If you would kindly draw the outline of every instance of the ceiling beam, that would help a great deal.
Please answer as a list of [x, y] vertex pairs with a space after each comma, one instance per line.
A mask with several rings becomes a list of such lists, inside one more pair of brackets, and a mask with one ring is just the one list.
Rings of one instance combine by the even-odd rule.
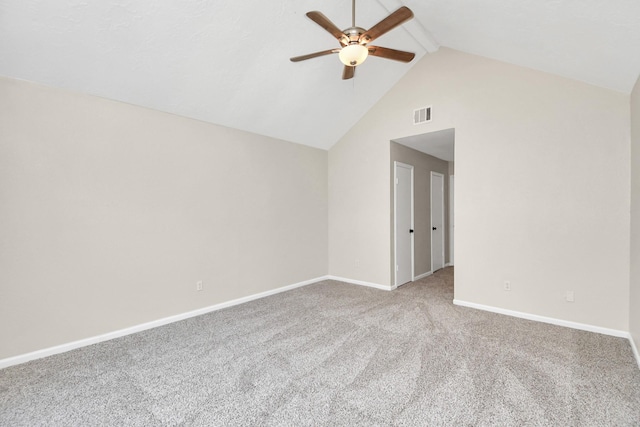
[[[429, 53], [433, 53], [439, 50], [440, 45], [429, 31], [424, 28], [420, 22], [415, 18], [403, 24], [402, 26], [412, 37], [417, 42]], [[404, 5], [398, 0], [377, 0], [378, 3], [390, 13]]]

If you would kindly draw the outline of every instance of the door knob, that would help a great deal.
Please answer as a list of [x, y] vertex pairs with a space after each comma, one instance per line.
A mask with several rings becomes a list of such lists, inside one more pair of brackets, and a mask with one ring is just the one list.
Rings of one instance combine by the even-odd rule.
[[437, 227], [432, 227], [432, 230], [437, 230]]
[[410, 229], [409, 232], [412, 233], [415, 231], [412, 229]]

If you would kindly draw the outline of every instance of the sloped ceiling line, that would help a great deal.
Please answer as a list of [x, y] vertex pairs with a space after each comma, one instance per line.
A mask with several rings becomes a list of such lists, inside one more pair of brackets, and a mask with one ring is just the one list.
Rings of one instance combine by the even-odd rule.
[[[437, 51], [440, 46], [433, 35], [426, 29], [425, 29], [417, 19], [413, 19], [401, 26], [429, 53], [433, 53]], [[378, 3], [390, 13], [391, 13], [404, 5], [399, 0], [377, 0]]]
[[297, 63], [289, 62], [290, 57], [337, 47], [337, 41], [304, 16], [307, 11], [319, 10], [342, 29], [351, 23], [351, 0], [273, 0], [266, 2], [229, 0], [165, 2], [153, 0], [0, 0], [0, 75], [107, 98], [327, 150], [350, 130], [404, 75], [428, 53], [436, 52], [441, 46], [561, 76], [629, 94], [640, 72], [640, 4], [638, 0], [579, 1], [495, 0], [358, 0], [357, 23], [370, 27], [404, 4], [415, 13], [415, 18], [381, 37], [379, 45], [417, 53], [410, 64], [373, 57], [357, 69], [356, 78], [346, 82], [340, 78], [344, 67], [334, 54]]

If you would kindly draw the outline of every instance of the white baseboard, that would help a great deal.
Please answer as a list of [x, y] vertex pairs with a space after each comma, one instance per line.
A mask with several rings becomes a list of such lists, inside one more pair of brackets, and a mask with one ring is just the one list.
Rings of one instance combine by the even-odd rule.
[[477, 309], [520, 318], [576, 329], [603, 334], [617, 337], [630, 338], [630, 334], [626, 331], [605, 328], [592, 325], [569, 321], [553, 318], [516, 311], [490, 306], [454, 299], [453, 302], [456, 305]]
[[179, 321], [205, 314], [258, 299], [304, 286], [328, 279], [329, 275], [317, 278], [308, 280], [252, 295], [217, 304], [203, 308], [137, 325], [100, 335], [79, 340], [8, 358], [0, 359], [0, 369], [68, 351], [109, 340], [132, 334]]
[[432, 271], [428, 271], [428, 272], [421, 274], [413, 278], [415, 279], [412, 280], [416, 281], [429, 276], [433, 274], [433, 272]]
[[[217, 304], [211, 306], [164, 318], [96, 336], [4, 359], [0, 359], [0, 369], [83, 347], [150, 329], [183, 320], [272, 295], [326, 280], [333, 280], [390, 291], [396, 287], [327, 275], [252, 295]], [[628, 338], [636, 360], [640, 369], [640, 354], [632, 337], [628, 332], [568, 321], [520, 312], [458, 300], [452, 302], [457, 305], [511, 316], [546, 323], [619, 337]], [[414, 278], [416, 280], [428, 276], [432, 272], [428, 272]]]
[[328, 280], [333, 280], [340, 281], [348, 283], [353, 284], [370, 287], [382, 290], [390, 291], [396, 288], [395, 287], [384, 285], [377, 284], [375, 283], [357, 280], [340, 277], [336, 276], [329, 275], [324, 278]]
[[447, 263], [443, 266], [446, 267], [451, 267], [455, 265], [452, 263]]
[[632, 335], [630, 333], [629, 336], [629, 340], [637, 363], [639, 368], [640, 368], [640, 354], [634, 340]]

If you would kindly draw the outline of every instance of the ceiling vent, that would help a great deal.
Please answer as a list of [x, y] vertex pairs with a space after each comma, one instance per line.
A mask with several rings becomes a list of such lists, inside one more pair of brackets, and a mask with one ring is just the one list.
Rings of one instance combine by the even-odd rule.
[[414, 110], [413, 115], [413, 124], [415, 125], [430, 122], [431, 120], [431, 106], [427, 106], [429, 107], [425, 107], [418, 109]]

